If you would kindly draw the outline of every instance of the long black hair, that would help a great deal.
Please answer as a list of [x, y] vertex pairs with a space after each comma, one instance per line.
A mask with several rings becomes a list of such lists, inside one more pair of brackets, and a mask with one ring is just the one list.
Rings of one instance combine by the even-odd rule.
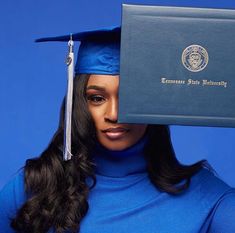
[[[74, 81], [73, 105], [72, 128], [72, 159], [68, 161], [63, 161], [63, 141], [64, 119], [64, 100], [61, 108], [60, 119], [58, 128], [48, 146], [39, 157], [27, 160], [24, 168], [25, 190], [28, 197], [11, 222], [11, 227], [18, 232], [31, 233], [45, 233], [52, 229], [57, 233], [72, 232], [79, 232], [81, 220], [86, 214], [89, 208], [87, 199], [90, 190], [95, 186], [96, 180], [94, 172], [94, 165], [90, 155], [96, 139], [95, 127], [87, 107], [86, 94], [86, 86], [90, 75], [78, 75]], [[205, 162], [201, 161], [189, 166], [181, 165], [176, 158], [171, 142], [169, 130], [167, 126], [159, 125], [149, 125], [147, 129], [149, 136], [149, 141], [146, 146], [145, 153], [149, 178], [155, 187], [169, 193], [175, 195], [186, 190], [190, 183], [190, 178], [203, 167]], [[89, 176], [93, 181], [93, 185], [89, 187], [85, 181]]]

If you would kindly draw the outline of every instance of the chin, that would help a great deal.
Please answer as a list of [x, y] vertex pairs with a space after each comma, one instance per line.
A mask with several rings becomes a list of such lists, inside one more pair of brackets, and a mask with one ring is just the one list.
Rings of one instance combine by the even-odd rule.
[[121, 141], [108, 141], [104, 140], [106, 141], [99, 140], [100, 144], [104, 147], [109, 150], [116, 151], [121, 151], [126, 149], [132, 146], [133, 145], [135, 144], [133, 143], [128, 143], [124, 141], [125, 142]]

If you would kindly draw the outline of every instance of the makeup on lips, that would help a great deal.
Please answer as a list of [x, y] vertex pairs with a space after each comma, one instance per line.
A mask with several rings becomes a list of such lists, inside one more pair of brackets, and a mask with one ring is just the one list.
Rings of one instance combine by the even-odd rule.
[[112, 140], [116, 140], [121, 139], [124, 135], [130, 131], [131, 130], [121, 127], [113, 127], [103, 130], [101, 130], [106, 136], [107, 137]]

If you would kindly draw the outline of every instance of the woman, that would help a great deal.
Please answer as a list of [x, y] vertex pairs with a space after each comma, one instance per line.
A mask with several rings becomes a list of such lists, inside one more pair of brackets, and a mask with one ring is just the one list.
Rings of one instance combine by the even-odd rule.
[[90, 32], [77, 36], [81, 41], [76, 68], [76, 76], [74, 80], [72, 128], [72, 156], [70, 160], [63, 162], [64, 110], [64, 103], [62, 106], [59, 127], [48, 147], [38, 158], [27, 160], [24, 168], [2, 191], [0, 195], [0, 227], [2, 232], [22, 232], [26, 233], [57, 232], [77, 232], [86, 233], [127, 232], [196, 233], [235, 232], [235, 191], [216, 177], [207, 169], [204, 160], [190, 166], [181, 165], [176, 158], [172, 146], [168, 127], [161, 125], [147, 125], [121, 124], [117, 123], [118, 94], [119, 76], [120, 29]]

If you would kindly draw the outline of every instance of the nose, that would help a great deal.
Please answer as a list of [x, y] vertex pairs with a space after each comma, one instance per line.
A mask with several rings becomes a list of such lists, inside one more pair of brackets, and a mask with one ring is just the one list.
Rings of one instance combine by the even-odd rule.
[[118, 99], [114, 98], [112, 99], [110, 99], [109, 104], [108, 102], [107, 107], [105, 117], [104, 117], [106, 122], [116, 123], [117, 122], [118, 114]]

